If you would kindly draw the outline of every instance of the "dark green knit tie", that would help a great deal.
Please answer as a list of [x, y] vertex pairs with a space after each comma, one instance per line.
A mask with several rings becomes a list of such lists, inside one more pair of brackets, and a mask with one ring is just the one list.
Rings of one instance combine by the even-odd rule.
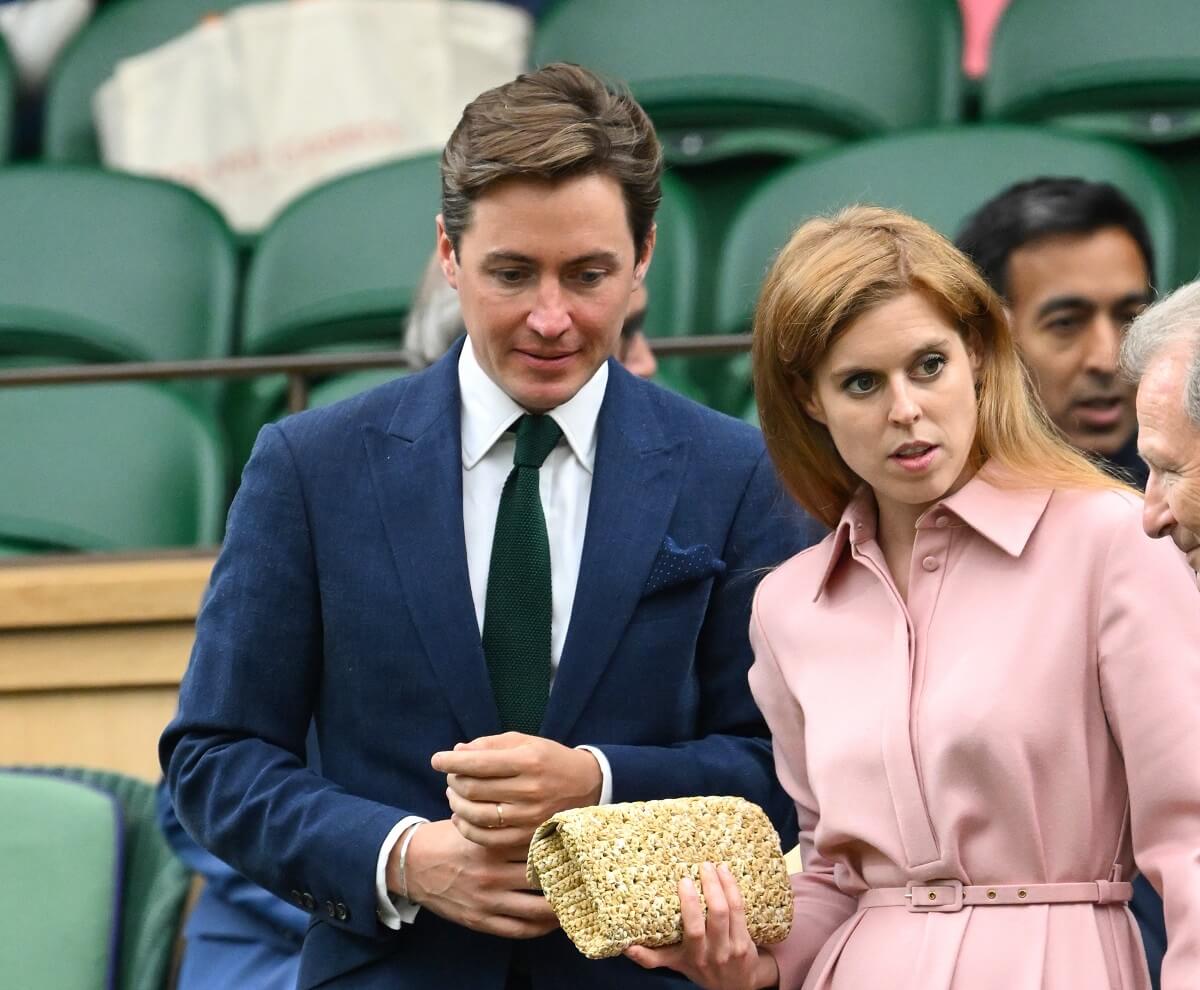
[[551, 417], [543, 415], [525, 415], [517, 423], [514, 466], [502, 490], [490, 562], [482, 637], [482, 643], [503, 728], [534, 735], [538, 733], [547, 703], [550, 683], [552, 593], [548, 536], [539, 490], [539, 469], [561, 436], [561, 430]]

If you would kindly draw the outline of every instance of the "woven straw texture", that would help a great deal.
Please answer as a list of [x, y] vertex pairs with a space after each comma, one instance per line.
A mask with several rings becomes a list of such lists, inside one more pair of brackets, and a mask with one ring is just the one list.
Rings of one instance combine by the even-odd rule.
[[757, 944], [784, 940], [791, 927], [793, 907], [789, 880], [778, 835], [760, 807], [738, 797], [694, 797], [573, 809], [558, 814], [537, 828], [529, 849], [527, 875], [532, 887], [543, 891], [567, 935], [585, 956], [595, 959], [618, 955], [630, 945], [659, 946], [680, 942], [682, 935], [678, 882], [689, 874], [700, 887], [699, 872], [703, 862], [726, 863], [737, 880], [745, 902], [750, 934]]

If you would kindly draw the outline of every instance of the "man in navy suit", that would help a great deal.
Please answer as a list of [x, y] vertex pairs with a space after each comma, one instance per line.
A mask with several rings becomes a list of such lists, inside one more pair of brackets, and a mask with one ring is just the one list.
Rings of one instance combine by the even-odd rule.
[[[757, 431], [633, 377], [609, 358], [633, 291], [642, 282], [653, 253], [662, 151], [639, 105], [579, 67], [554, 64], [482, 95], [467, 108], [444, 153], [437, 250], [443, 272], [459, 294], [468, 337], [427, 371], [263, 429], [244, 474], [202, 613], [177, 715], [160, 742], [162, 762], [179, 820], [200, 843], [248, 877], [311, 912], [298, 979], [300, 988], [664, 988], [682, 985], [675, 974], [642, 971], [623, 958], [590, 963], [569, 944], [541, 895], [526, 890], [524, 857], [534, 827], [568, 806], [700, 794], [742, 794], [768, 809], [789, 847], [795, 838], [790, 809], [774, 778], [769, 741], [746, 684], [749, 603], [760, 574], [817, 538], [781, 491]], [[322, 771], [306, 767], [304, 738], [314, 722]]]

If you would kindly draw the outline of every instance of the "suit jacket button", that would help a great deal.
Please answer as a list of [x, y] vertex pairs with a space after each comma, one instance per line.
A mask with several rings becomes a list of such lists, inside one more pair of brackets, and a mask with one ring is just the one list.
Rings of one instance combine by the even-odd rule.
[[311, 913], [316, 910], [317, 906], [316, 900], [311, 893], [305, 892], [302, 895], [301, 903], [303, 908]]
[[327, 915], [332, 918], [336, 916], [336, 911], [334, 903], [330, 900], [327, 900], [324, 904]]
[[301, 892], [295, 888], [290, 891], [290, 897], [293, 903], [300, 907], [304, 906], [303, 896]]
[[335, 906], [336, 915], [336, 919], [343, 922], [348, 920], [349, 916], [349, 912], [345, 904], [339, 901]]

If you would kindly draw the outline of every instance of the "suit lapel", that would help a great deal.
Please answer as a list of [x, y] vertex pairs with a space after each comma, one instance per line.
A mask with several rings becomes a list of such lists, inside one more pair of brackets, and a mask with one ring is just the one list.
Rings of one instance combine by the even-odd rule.
[[577, 720], [629, 622], [667, 530], [679, 492], [688, 453], [686, 440], [666, 437], [647, 392], [615, 362], [610, 362], [610, 376], [598, 423], [597, 449], [580, 570], [567, 636], [542, 727], [543, 736], [564, 739]]
[[380, 510], [404, 594], [424, 650], [467, 739], [500, 732], [500, 721], [492, 694], [475, 615], [466, 558], [463, 523], [460, 400], [457, 366], [461, 344], [426, 372], [413, 378], [404, 392], [386, 432], [367, 426], [364, 438]]

